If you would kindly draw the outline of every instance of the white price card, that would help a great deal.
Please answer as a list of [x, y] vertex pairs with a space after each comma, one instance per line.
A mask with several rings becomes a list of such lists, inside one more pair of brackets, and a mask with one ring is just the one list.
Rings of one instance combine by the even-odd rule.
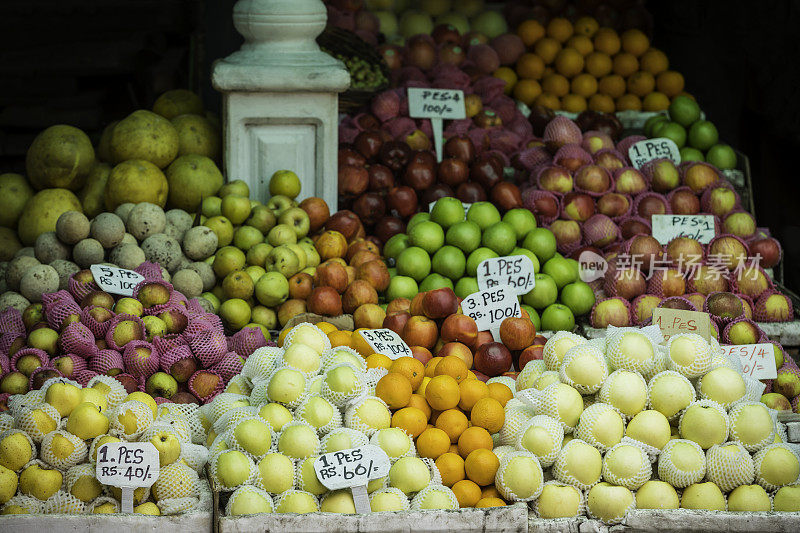
[[464, 298], [461, 305], [463, 313], [469, 316], [475, 320], [479, 331], [491, 331], [496, 341], [499, 337], [499, 328], [504, 319], [510, 317], [521, 317], [521, 311], [519, 302], [512, 286], [502, 285], [474, 293]]
[[459, 90], [424, 88], [408, 88], [409, 116], [413, 118], [425, 118], [430, 119], [434, 137], [434, 144], [438, 162], [442, 162], [443, 126], [443, 120], [462, 119], [466, 118], [466, 112], [463, 91]]
[[655, 159], [666, 158], [672, 160], [675, 165], [680, 164], [681, 160], [679, 149], [675, 142], [668, 138], [653, 138], [637, 142], [630, 147], [628, 151], [628, 156], [634, 168], [639, 169], [647, 163]]
[[396, 332], [386, 327], [381, 329], [363, 330], [359, 332], [362, 337], [368, 343], [375, 353], [381, 353], [394, 360], [403, 357], [412, 357], [412, 351]]
[[132, 296], [135, 286], [146, 278], [135, 271], [119, 268], [119, 267], [96, 264], [90, 267], [94, 279], [100, 289], [108, 293], [126, 296]]
[[713, 215], [652, 215], [652, 235], [660, 244], [665, 245], [677, 237], [687, 237], [696, 240], [702, 244], [708, 244], [716, 235], [716, 227]]
[[738, 357], [742, 365], [742, 371], [743, 375], [759, 380], [764, 379], [773, 379], [777, 378], [777, 370], [775, 365], [774, 348], [772, 344], [766, 343], [758, 344], [736, 345], [726, 345], [721, 347], [725, 356], [730, 357]]
[[483, 290], [503, 285], [507, 285], [511, 287], [515, 295], [522, 295], [531, 291], [535, 285], [535, 275], [533, 261], [526, 255], [516, 255], [485, 259], [477, 267], [477, 281], [479, 289]]
[[100, 446], [97, 451], [96, 478], [102, 484], [119, 487], [122, 489], [122, 512], [133, 513], [133, 492], [135, 488], [144, 487], [149, 487], [155, 483], [159, 475], [159, 452], [151, 442], [112, 442]]
[[342, 450], [321, 455], [314, 461], [314, 469], [318, 479], [328, 490], [334, 490], [350, 488], [353, 494], [354, 502], [358, 513], [367, 513], [371, 510], [366, 488], [369, 481], [387, 476], [391, 466], [389, 458], [385, 451], [375, 445], [366, 445], [360, 447]]
[[711, 335], [710, 317], [708, 313], [678, 309], [666, 308], [654, 308], [652, 316], [652, 324], [660, 327], [665, 342], [668, 341], [671, 336], [683, 333], [694, 333], [699, 335], [708, 341]]

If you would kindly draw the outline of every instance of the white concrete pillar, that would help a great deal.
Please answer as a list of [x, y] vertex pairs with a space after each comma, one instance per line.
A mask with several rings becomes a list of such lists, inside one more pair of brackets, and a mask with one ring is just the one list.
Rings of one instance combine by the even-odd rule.
[[310, 196], [321, 196], [335, 212], [337, 207], [338, 94], [349, 87], [351, 77], [342, 63], [320, 50], [314, 39], [324, 30], [327, 18], [326, 8], [320, 0], [238, 0], [233, 9], [234, 26], [246, 39], [241, 49], [213, 64], [212, 85], [223, 94], [224, 164], [228, 180], [241, 179], [249, 184], [252, 198], [264, 202], [268, 197], [268, 180], [276, 170], [287, 169], [295, 171], [302, 181], [302, 191], [298, 200]]

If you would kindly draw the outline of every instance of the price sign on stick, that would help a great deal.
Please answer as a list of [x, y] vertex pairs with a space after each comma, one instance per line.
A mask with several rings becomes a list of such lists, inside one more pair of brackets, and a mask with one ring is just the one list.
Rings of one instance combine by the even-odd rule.
[[362, 337], [368, 343], [375, 353], [380, 353], [385, 355], [394, 360], [404, 356], [412, 357], [412, 351], [396, 332], [387, 328], [382, 329], [364, 330], [359, 332]]
[[675, 142], [668, 138], [654, 138], [641, 141], [634, 144], [629, 148], [628, 155], [633, 167], [639, 169], [647, 163], [655, 159], [666, 158], [671, 159], [676, 166], [681, 162], [680, 152]]
[[90, 267], [94, 279], [101, 290], [113, 294], [117, 294], [125, 296], [132, 296], [134, 288], [136, 285], [145, 279], [142, 275], [134, 271], [111, 266], [95, 264]]
[[409, 116], [413, 118], [430, 118], [434, 137], [434, 143], [438, 161], [442, 162], [443, 119], [466, 119], [466, 114], [463, 91], [457, 90], [426, 88], [408, 88]]
[[97, 451], [96, 478], [100, 483], [122, 488], [122, 513], [133, 513], [133, 493], [135, 488], [144, 487], [151, 487], [159, 477], [159, 452], [151, 442], [114, 442], [102, 445]]
[[508, 317], [520, 317], [521, 313], [519, 302], [512, 286], [502, 285], [483, 290], [468, 296], [463, 300], [461, 305], [463, 313], [469, 316], [475, 320], [479, 331], [489, 330], [496, 341], [499, 341], [499, 329], [503, 320]]
[[738, 357], [742, 365], [742, 374], [758, 380], [765, 379], [775, 379], [777, 376], [777, 370], [775, 364], [773, 345], [768, 343], [763, 343], [759, 344], [735, 345], [721, 346], [725, 356], [733, 356]]
[[715, 223], [713, 215], [652, 215], [652, 236], [661, 244], [667, 244], [673, 239], [679, 237], [688, 237], [698, 241], [703, 244], [709, 243], [716, 235]]
[[520, 255], [484, 259], [479, 265], [477, 271], [477, 279], [478, 287], [482, 290], [503, 285], [507, 285], [511, 287], [515, 295], [524, 295], [535, 287], [535, 275], [533, 262], [528, 256]]
[[318, 479], [328, 490], [336, 490], [350, 487], [352, 493], [357, 513], [370, 513], [371, 509], [367, 492], [367, 484], [372, 480], [386, 476], [390, 468], [390, 461], [385, 451], [375, 445], [368, 445], [360, 447], [342, 450], [321, 455], [314, 461], [314, 468]]
[[711, 330], [709, 314], [701, 312], [667, 308], [653, 308], [652, 324], [659, 326], [664, 336], [664, 340], [668, 341], [671, 336], [681, 333], [696, 333], [708, 341], [711, 335]]

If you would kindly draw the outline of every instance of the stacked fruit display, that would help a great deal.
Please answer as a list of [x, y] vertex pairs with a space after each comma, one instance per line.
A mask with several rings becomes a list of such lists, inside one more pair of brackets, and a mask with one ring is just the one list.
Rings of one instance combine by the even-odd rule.
[[[453, 289], [458, 297], [463, 298], [478, 291], [477, 270], [482, 261], [495, 257], [521, 255], [527, 256], [532, 262], [535, 275], [535, 286], [521, 298], [537, 330], [572, 330], [576, 316], [586, 314], [595, 302], [595, 297], [590, 287], [578, 279], [578, 262], [556, 254], [556, 239], [551, 231], [536, 227], [536, 221], [530, 210], [519, 208], [509, 210], [501, 217], [499, 210], [492, 204], [484, 201], [474, 203], [466, 210], [459, 199], [445, 197], [436, 201], [430, 212], [417, 214], [409, 221], [407, 233], [399, 233], [388, 240], [382, 253], [395, 265], [391, 271], [392, 278], [386, 291], [387, 301], [403, 298], [410, 300], [419, 292], [445, 287]], [[561, 292], [561, 304], [556, 303]]]
[[134, 489], [134, 513], [149, 515], [173, 515], [192, 511], [208, 504], [211, 494], [199, 475], [203, 470], [209, 453], [202, 444], [204, 435], [196, 406], [169, 404], [158, 406], [151, 397], [141, 392], [127, 393], [124, 387], [110, 376], [95, 376], [84, 386], [65, 378], [47, 379], [40, 390], [13, 396], [9, 403], [10, 411], [0, 415], [0, 514], [104, 514], [121, 512], [121, 488], [101, 484], [95, 476], [98, 449], [103, 445], [116, 442], [150, 442], [158, 452], [159, 475], [152, 487]]
[[3, 372], [0, 389], [8, 402], [8, 394], [17, 395], [38, 389], [50, 378], [65, 377], [85, 385], [98, 375], [111, 376], [128, 392], [141, 391], [159, 399], [183, 403], [207, 402], [227, 386], [235, 388], [232, 378], [241, 370], [244, 360], [253, 350], [266, 344], [269, 333], [257, 324], [251, 324], [227, 338], [221, 320], [204, 309], [199, 298], [189, 300], [161, 278], [161, 270], [157, 264], [145, 262], [137, 270], [146, 277], [134, 288], [133, 297], [117, 297], [99, 289], [90, 271], [82, 270], [70, 277], [69, 289], [43, 295], [43, 303], [32, 304], [21, 313], [11, 306], [0, 315], [0, 366]]

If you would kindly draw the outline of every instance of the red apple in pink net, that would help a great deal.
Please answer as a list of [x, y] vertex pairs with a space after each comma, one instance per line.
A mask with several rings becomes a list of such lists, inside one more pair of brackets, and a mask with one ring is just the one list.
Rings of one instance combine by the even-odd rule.
[[763, 268], [772, 268], [781, 260], [781, 248], [780, 244], [776, 239], [769, 237], [765, 238], [756, 240], [750, 243], [750, 253], [751, 257], [760, 258], [760, 265]]
[[569, 218], [576, 221], [581, 222], [585, 221], [593, 215], [595, 211], [595, 204], [593, 199], [588, 195], [583, 193], [571, 192], [564, 197], [564, 215]]
[[670, 199], [671, 213], [683, 215], [692, 215], [700, 213], [700, 201], [693, 191], [689, 190], [680, 190], [675, 192]]
[[647, 184], [645, 179], [641, 172], [633, 168], [627, 168], [616, 173], [615, 189], [618, 193], [635, 195], [647, 190]]
[[617, 193], [606, 193], [597, 200], [597, 211], [612, 218], [624, 215], [630, 209], [630, 202], [627, 196]]
[[556, 166], [552, 166], [544, 168], [539, 175], [539, 181], [541, 189], [564, 194], [573, 190], [573, 178], [566, 169]]
[[604, 168], [598, 165], [585, 165], [578, 169], [574, 176], [575, 186], [580, 189], [595, 193], [603, 193], [610, 189], [611, 179], [608, 171]]

